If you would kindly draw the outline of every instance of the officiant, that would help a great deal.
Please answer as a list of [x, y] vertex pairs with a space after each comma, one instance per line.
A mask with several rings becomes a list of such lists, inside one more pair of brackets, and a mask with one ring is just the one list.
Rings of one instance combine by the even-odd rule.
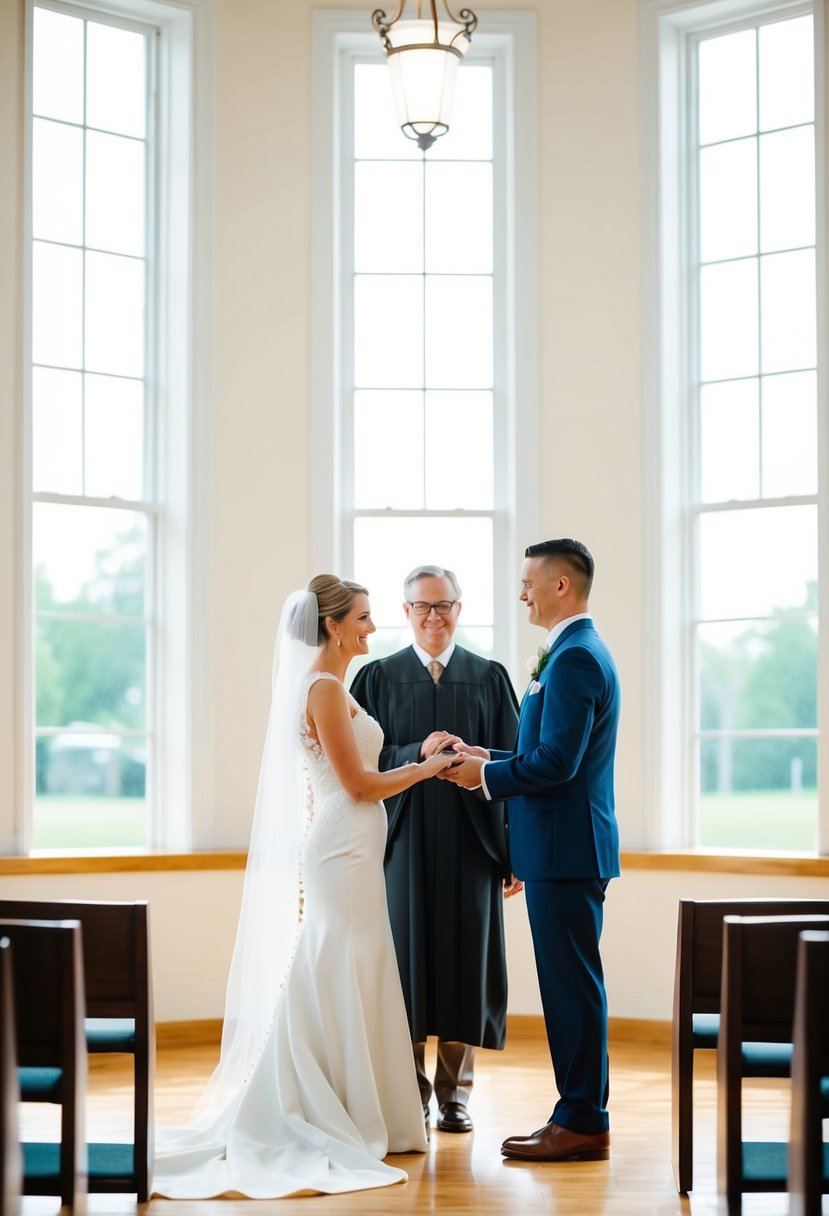
[[[504, 1048], [507, 990], [502, 896], [521, 889], [510, 872], [503, 803], [485, 803], [479, 795], [443, 781], [428, 781], [386, 800], [388, 831], [385, 870], [389, 912], [412, 1037], [419, 1086], [426, 1119], [433, 1091], [438, 1105], [437, 1129], [458, 1132], [472, 1131], [472, 1120], [467, 1108], [474, 1077], [474, 1047]], [[491, 748], [513, 749], [517, 730], [517, 700], [504, 666], [458, 646], [453, 639], [461, 610], [461, 589], [452, 571], [436, 566], [419, 566], [405, 578], [403, 608], [413, 633], [412, 645], [388, 657], [368, 663], [357, 673], [350, 693], [381, 725], [386, 739], [378, 761], [381, 771], [431, 756], [457, 739]], [[428, 1036], [437, 1036], [437, 1062], [433, 1079], [426, 1072], [425, 1047]]]

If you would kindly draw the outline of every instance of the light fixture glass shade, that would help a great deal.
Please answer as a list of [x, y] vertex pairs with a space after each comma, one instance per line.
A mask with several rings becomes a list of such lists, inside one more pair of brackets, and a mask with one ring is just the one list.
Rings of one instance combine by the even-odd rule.
[[418, 19], [394, 21], [391, 25], [382, 27], [388, 59], [395, 105], [401, 129], [408, 138], [415, 139], [425, 152], [440, 135], [445, 134], [449, 127], [459, 62], [470, 45], [467, 28], [451, 22]]
[[427, 147], [439, 136], [447, 132], [451, 115], [459, 58], [453, 52], [429, 48], [418, 48], [399, 52], [389, 57], [389, 68], [398, 121], [405, 135], [422, 143], [419, 137], [431, 137]]

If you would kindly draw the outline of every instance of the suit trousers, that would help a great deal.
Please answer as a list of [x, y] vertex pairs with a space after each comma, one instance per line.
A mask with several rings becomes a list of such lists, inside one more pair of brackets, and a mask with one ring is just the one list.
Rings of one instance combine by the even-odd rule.
[[474, 1048], [463, 1043], [438, 1039], [434, 1083], [429, 1079], [425, 1069], [425, 1043], [413, 1043], [413, 1052], [423, 1109], [428, 1107], [431, 1096], [434, 1091], [439, 1105], [452, 1101], [466, 1106], [473, 1086]]
[[609, 1130], [608, 1102], [607, 1003], [599, 945], [603, 920], [603, 907], [607, 879], [562, 881], [526, 881], [525, 891], [549, 1047], [560, 1098], [551, 1115], [552, 1121], [577, 1133], [596, 1134]]

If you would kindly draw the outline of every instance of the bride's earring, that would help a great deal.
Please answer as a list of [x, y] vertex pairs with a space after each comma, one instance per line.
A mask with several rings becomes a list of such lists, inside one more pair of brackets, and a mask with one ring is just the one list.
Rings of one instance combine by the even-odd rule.
[[341, 638], [337, 634], [336, 640], [338, 648], [342, 646]]

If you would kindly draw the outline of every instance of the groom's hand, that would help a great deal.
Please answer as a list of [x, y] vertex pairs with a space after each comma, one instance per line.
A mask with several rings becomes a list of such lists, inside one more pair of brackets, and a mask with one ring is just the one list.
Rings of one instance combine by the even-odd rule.
[[486, 760], [482, 757], [465, 754], [462, 763], [450, 767], [444, 770], [438, 775], [440, 779], [449, 781], [469, 790], [473, 790], [481, 787], [481, 769]]
[[488, 750], [479, 746], [469, 745], [459, 741], [454, 745], [457, 752], [462, 754], [481, 758], [488, 761], [491, 758]]
[[518, 879], [512, 874], [509, 879], [505, 879], [503, 885], [503, 890], [504, 898], [509, 898], [514, 895], [520, 893], [524, 888], [524, 884], [522, 880]]

